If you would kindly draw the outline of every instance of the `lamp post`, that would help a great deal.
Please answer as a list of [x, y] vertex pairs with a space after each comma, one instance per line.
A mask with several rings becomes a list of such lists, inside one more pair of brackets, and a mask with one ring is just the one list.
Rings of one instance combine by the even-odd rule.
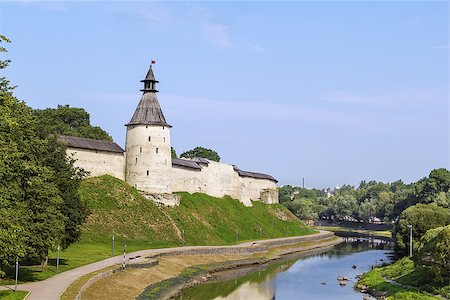
[[240, 231], [236, 230], [236, 243], [238, 240], [239, 232]]
[[125, 269], [126, 265], [126, 244], [124, 244], [123, 260], [122, 268]]
[[407, 225], [407, 226], [410, 230], [410, 236], [409, 251], [409, 257], [412, 257], [413, 247], [412, 243], [413, 239], [412, 238], [412, 232], [413, 226], [410, 224]]
[[56, 273], [60, 272], [59, 271], [59, 267], [60, 255], [60, 247], [58, 244], [57, 249], [57, 256]]
[[260, 228], [259, 232], [260, 230], [260, 239], [262, 239], [262, 228], [260, 226], [259, 230]]
[[112, 256], [114, 256], [114, 249], [115, 237], [113, 234], [112, 239]]
[[184, 229], [182, 229], [182, 245], [184, 248], [185, 240], [184, 233]]
[[15, 270], [15, 287], [14, 292], [18, 291], [17, 290], [18, 275], [19, 271], [18, 256], [16, 256], [16, 260], [15, 265], [16, 269]]

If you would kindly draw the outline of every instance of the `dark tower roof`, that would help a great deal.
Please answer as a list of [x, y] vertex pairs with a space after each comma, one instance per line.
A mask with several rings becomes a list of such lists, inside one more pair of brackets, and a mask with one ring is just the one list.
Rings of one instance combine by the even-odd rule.
[[156, 94], [158, 92], [156, 89], [156, 83], [159, 82], [155, 79], [151, 65], [150, 66], [145, 79], [141, 80], [144, 84], [144, 88], [140, 90], [144, 93], [143, 94], [139, 103], [130, 121], [126, 126], [131, 125], [155, 125], [171, 127], [166, 121], [163, 113], [159, 104]]

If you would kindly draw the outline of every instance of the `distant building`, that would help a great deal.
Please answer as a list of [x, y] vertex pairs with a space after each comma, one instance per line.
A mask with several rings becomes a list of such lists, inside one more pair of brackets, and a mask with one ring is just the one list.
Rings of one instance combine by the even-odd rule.
[[156, 80], [151, 65], [146, 76], [142, 81], [144, 85], [141, 99], [129, 123], [125, 125], [127, 129], [125, 150], [113, 142], [66, 136], [61, 136], [61, 140], [67, 144], [68, 148], [67, 152], [76, 159], [75, 165], [89, 171], [91, 176], [98, 176], [108, 174], [123, 180], [142, 192], [149, 193], [165, 194], [182, 191], [192, 193], [199, 192], [218, 197], [227, 195], [239, 200], [246, 205], [251, 205], [251, 200], [267, 203], [278, 203], [277, 180], [266, 174], [244, 171], [235, 166], [207, 160], [203, 158], [185, 159], [171, 157], [170, 126], [167, 122], [162, 111], [157, 98]]

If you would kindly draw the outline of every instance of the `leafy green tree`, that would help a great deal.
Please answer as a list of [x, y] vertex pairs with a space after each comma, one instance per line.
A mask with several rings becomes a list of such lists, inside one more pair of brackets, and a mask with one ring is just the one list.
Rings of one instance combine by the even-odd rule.
[[[0, 78], [0, 255], [0, 277], [4, 275], [4, 271], [14, 262], [16, 256], [27, 261], [45, 261], [49, 250], [62, 243], [66, 245], [76, 239], [81, 222], [85, 219], [86, 210], [80, 201], [77, 191], [79, 181], [85, 173], [73, 167], [73, 161], [66, 157], [64, 145], [58, 143], [55, 136], [42, 138], [38, 133], [38, 123], [32, 110], [23, 102], [16, 99], [12, 94], [12, 89], [5, 78]], [[0, 70], [8, 65], [9, 61], [0, 63]], [[0, 41], [8, 40], [0, 35]], [[5, 48], [0, 48], [0, 52], [5, 52]]]
[[389, 191], [383, 191], [378, 194], [375, 204], [376, 206], [376, 216], [381, 219], [384, 219], [385, 221], [389, 220], [393, 213], [394, 209], [395, 202], [394, 193]]
[[65, 248], [72, 243], [78, 240], [80, 233], [81, 225], [85, 220], [88, 214], [88, 209], [87, 204], [82, 201], [78, 192], [81, 181], [86, 175], [85, 171], [74, 166], [75, 160], [71, 157], [67, 157], [66, 152], [67, 146], [57, 140], [57, 136], [47, 136], [48, 141], [46, 151], [43, 156], [43, 163], [54, 171], [54, 182], [58, 188], [59, 194], [63, 201], [60, 207], [60, 211], [64, 216], [64, 235], [61, 240], [61, 246]]
[[172, 147], [171, 148], [171, 157], [173, 158], [177, 158], [177, 154], [175, 149]]
[[359, 218], [363, 220], [363, 222], [364, 222], [368, 223], [370, 219], [374, 217], [376, 212], [376, 207], [375, 200], [373, 199], [369, 200], [366, 200], [359, 205], [359, 210], [358, 212]]
[[197, 147], [192, 150], [187, 151], [181, 154], [180, 157], [187, 158], [192, 158], [199, 157], [208, 159], [214, 161], [218, 162], [220, 161], [220, 157], [216, 151], [209, 149], [201, 147]]
[[435, 280], [442, 282], [444, 278], [449, 277], [450, 263], [450, 225], [444, 227], [440, 227], [428, 230], [421, 238], [419, 243], [417, 255], [415, 256], [420, 264], [430, 266], [435, 276]]
[[57, 109], [50, 108], [39, 110], [41, 109], [34, 110], [34, 114], [38, 120], [37, 130], [43, 138], [51, 134], [75, 136], [101, 140], [105, 140], [112, 141], [112, 138], [104, 130], [97, 126], [92, 126], [90, 123], [90, 115], [82, 108], [75, 108], [68, 105], [58, 105]]
[[[4, 226], [8, 224], [16, 224], [17, 229], [15, 236], [21, 235], [18, 243], [25, 237], [25, 244], [19, 244], [15, 250], [15, 255], [25, 255], [30, 259], [44, 259], [48, 250], [60, 242], [64, 229], [64, 216], [59, 209], [62, 203], [57, 186], [54, 182], [54, 171], [43, 163], [43, 158], [47, 150], [48, 141], [39, 138], [36, 133], [36, 122], [33, 117], [31, 109], [16, 99], [8, 92], [2, 92], [0, 96], [0, 187], [1, 193], [0, 210], [8, 211], [4, 216], [12, 218], [6, 221], [2, 214], [2, 226], [0, 230], [0, 238], [11, 239], [10, 229]], [[0, 253], [4, 265], [7, 265], [8, 255], [7, 250], [0, 248]], [[8, 241], [2, 240], [0, 244], [8, 245]]]
[[[11, 86], [10, 87], [10, 82], [4, 77], [0, 77], [0, 92], [9, 92], [13, 90], [15, 88]], [[6, 68], [9, 64], [12, 61], [8, 59], [4, 60], [0, 60], [0, 70]], [[10, 43], [10, 40], [4, 36], [2, 35], [0, 35], [0, 43]], [[7, 52], [7, 49], [5, 48], [6, 47], [0, 46], [0, 53], [5, 52]]]
[[279, 201], [280, 203], [284, 203], [291, 202], [294, 196], [293, 193], [297, 189], [290, 185], [286, 185], [279, 188], [278, 187], [279, 197]]
[[402, 212], [393, 229], [393, 236], [396, 250], [400, 253], [406, 254], [408, 249], [410, 232], [408, 225], [412, 225], [413, 231], [413, 245], [414, 249], [417, 249], [419, 240], [428, 230], [439, 227], [450, 225], [450, 210], [433, 204], [417, 204], [406, 209]]
[[297, 216], [301, 219], [306, 221], [313, 220], [314, 220], [318, 218], [318, 214], [317, 210], [318, 210], [322, 209], [312, 201], [308, 199], [298, 199], [293, 201], [286, 204], [286, 206], [289, 209]]
[[355, 197], [349, 194], [347, 194], [343, 196], [338, 196], [333, 204], [333, 209], [335, 213], [335, 216], [339, 219], [345, 219], [355, 214], [358, 208], [358, 204]]

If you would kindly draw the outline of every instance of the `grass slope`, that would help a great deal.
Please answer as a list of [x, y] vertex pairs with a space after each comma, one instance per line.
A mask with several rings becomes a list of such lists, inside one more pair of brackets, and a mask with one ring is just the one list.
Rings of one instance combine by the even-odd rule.
[[[125, 243], [127, 247], [127, 253], [143, 249], [182, 246], [181, 229], [185, 230], [186, 245], [227, 245], [236, 243], [236, 236], [235, 231], [239, 229], [239, 242], [246, 240], [259, 239], [259, 228], [262, 227], [262, 238], [274, 238], [309, 234], [313, 232], [283, 206], [278, 204], [270, 205], [254, 202], [254, 207], [246, 207], [238, 201], [227, 197], [220, 199], [201, 194], [178, 193], [182, 196], [180, 207], [159, 207], [139, 194], [135, 189], [119, 179], [109, 176], [102, 176], [84, 180], [80, 188], [79, 192], [83, 200], [89, 204], [90, 214], [87, 220], [83, 226], [80, 240], [61, 253], [60, 272], [110, 257], [112, 250], [111, 243], [112, 235], [115, 235], [115, 255], [121, 254]], [[50, 253], [49, 266], [45, 267], [37, 266], [21, 267], [19, 277], [21, 282], [42, 280], [56, 274], [56, 253]], [[11, 284], [10, 280], [1, 284]]]

